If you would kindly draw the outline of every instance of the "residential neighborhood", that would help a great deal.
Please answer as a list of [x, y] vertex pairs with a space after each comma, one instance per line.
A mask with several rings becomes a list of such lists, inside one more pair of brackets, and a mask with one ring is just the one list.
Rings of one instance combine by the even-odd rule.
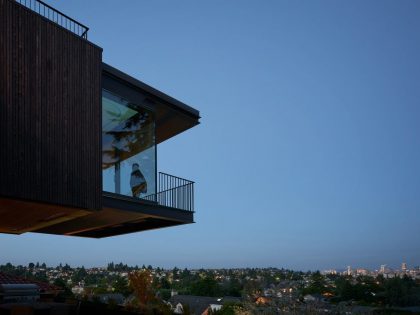
[[170, 269], [148, 266], [129, 266], [125, 264], [111, 262], [105, 267], [86, 268], [60, 264], [54, 267], [48, 266], [44, 263], [30, 263], [26, 266], [15, 266], [9, 263], [0, 266], [0, 284], [3, 288], [0, 292], [1, 309], [4, 305], [13, 301], [13, 297], [7, 296], [7, 285], [12, 284], [38, 285], [39, 291], [25, 291], [18, 300], [32, 302], [34, 300], [67, 303], [79, 308], [88, 310], [90, 305], [99, 305], [121, 311], [146, 313], [151, 310], [160, 314], [295, 314], [299, 313], [366, 314], [375, 314], [375, 310], [388, 309], [397, 309], [407, 311], [419, 311], [420, 301], [420, 267], [382, 270], [352, 269], [305, 272], [274, 268], [199, 269]]

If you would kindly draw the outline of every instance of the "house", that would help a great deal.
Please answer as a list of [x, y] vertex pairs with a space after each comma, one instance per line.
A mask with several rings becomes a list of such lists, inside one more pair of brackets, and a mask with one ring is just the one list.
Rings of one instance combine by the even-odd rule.
[[173, 313], [176, 314], [184, 314], [184, 308], [182, 304], [181, 303], [177, 303], [173, 309]]
[[173, 295], [169, 300], [172, 306], [173, 310], [175, 314], [184, 314], [184, 307], [187, 306], [189, 311], [192, 315], [199, 315], [206, 314], [211, 308], [211, 311], [216, 311], [220, 310], [225, 303], [238, 303], [242, 300], [240, 298], [232, 297], [224, 297], [220, 298], [203, 296], [181, 295]]
[[309, 303], [325, 302], [326, 300], [324, 296], [320, 294], [308, 294], [303, 297], [304, 301], [304, 302]]
[[125, 301], [125, 297], [120, 293], [104, 293], [102, 294], [97, 294], [96, 296], [102, 304], [103, 303], [107, 304], [111, 303], [115, 303], [117, 305], [123, 305]]
[[266, 305], [270, 303], [271, 302], [271, 298], [266, 297], [262, 296], [255, 298], [255, 304], [260, 305]]
[[35, 302], [39, 300], [44, 300], [44, 301], [52, 299], [58, 295], [59, 293], [63, 292], [63, 289], [51, 284], [35, 280], [27, 279], [22, 277], [14, 276], [0, 272], [0, 302], [6, 303], [7, 302]]
[[0, 272], [0, 314], [58, 314], [63, 315], [74, 314], [74, 305], [62, 303], [53, 302], [55, 297], [64, 290], [52, 284], [10, 275]]
[[190, 223], [194, 223], [194, 181], [158, 171], [157, 158], [159, 144], [199, 124], [200, 112], [102, 61], [102, 48], [88, 40], [88, 27], [39, 0], [0, 0], [0, 171], [0, 233], [18, 234], [33, 232], [98, 238]]
[[8, 303], [12, 302], [17, 303], [19, 302], [30, 303], [38, 301], [40, 298], [40, 292], [39, 287], [35, 284], [0, 284], [0, 303]]

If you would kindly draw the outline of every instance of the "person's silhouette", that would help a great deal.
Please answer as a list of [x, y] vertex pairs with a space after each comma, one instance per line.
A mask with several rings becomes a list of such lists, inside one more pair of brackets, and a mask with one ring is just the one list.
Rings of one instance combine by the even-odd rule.
[[141, 193], [146, 193], [147, 191], [147, 183], [144, 176], [143, 175], [139, 168], [139, 164], [135, 162], [132, 166], [132, 170], [130, 180], [130, 184], [133, 196], [139, 198]]

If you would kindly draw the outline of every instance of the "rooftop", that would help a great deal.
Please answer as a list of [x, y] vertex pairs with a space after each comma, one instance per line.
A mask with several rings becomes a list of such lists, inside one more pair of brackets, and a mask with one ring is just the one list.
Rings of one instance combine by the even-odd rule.
[[0, 272], [0, 285], [11, 284], [36, 284], [40, 289], [41, 293], [46, 293], [55, 291], [55, 292], [63, 290], [61, 288], [52, 284], [42, 282], [35, 280], [28, 279], [3, 273], [4, 272]]

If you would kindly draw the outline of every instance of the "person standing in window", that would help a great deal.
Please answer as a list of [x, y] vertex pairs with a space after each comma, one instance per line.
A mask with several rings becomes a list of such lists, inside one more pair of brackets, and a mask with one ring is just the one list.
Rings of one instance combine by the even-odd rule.
[[141, 193], [146, 193], [147, 191], [147, 183], [144, 176], [141, 172], [139, 168], [139, 164], [135, 162], [132, 166], [131, 178], [130, 179], [130, 184], [132, 191], [133, 197], [135, 197], [139, 198]]

